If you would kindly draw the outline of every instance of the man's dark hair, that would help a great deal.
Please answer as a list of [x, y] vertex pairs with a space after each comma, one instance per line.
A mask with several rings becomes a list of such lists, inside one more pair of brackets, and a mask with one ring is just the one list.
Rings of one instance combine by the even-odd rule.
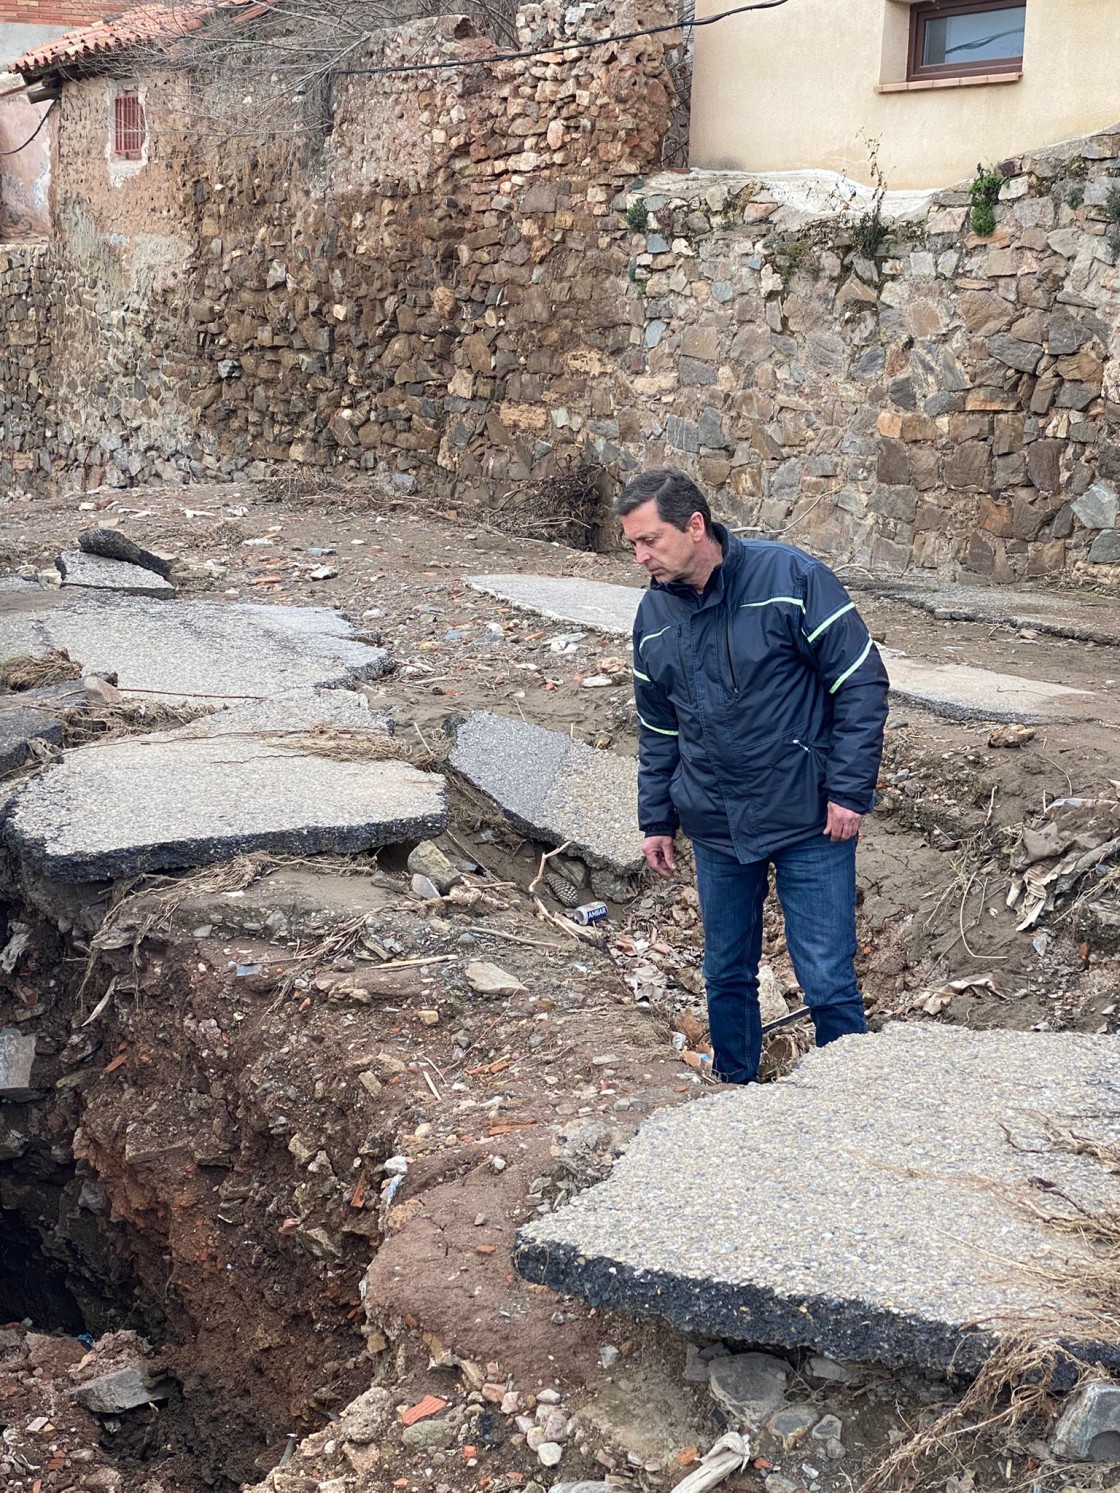
[[706, 533], [712, 533], [712, 518], [708, 501], [693, 481], [685, 474], [675, 469], [664, 468], [650, 470], [641, 474], [626, 485], [616, 499], [614, 507], [617, 515], [622, 517], [651, 500], [655, 502], [658, 515], [665, 522], [684, 532], [693, 513], [699, 513], [703, 517]]

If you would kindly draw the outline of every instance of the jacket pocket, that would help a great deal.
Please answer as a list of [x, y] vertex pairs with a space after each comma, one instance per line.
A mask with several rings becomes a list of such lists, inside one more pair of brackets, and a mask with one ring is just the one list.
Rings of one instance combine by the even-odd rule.
[[809, 739], [808, 734], [782, 733], [743, 751], [744, 784], [757, 839], [765, 846], [787, 841], [801, 832], [808, 834], [825, 822], [827, 797], [826, 774], [828, 746]]

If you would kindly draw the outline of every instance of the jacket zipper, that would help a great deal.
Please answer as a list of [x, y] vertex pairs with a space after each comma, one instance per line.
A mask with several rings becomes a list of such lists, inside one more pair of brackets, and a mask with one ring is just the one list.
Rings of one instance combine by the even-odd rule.
[[691, 676], [687, 668], [683, 643], [683, 623], [677, 630], [678, 653], [682, 677], [685, 683], [690, 703], [696, 703]]
[[733, 693], [738, 696], [739, 686], [735, 668], [731, 643], [731, 618], [729, 614], [725, 622], [725, 648]]

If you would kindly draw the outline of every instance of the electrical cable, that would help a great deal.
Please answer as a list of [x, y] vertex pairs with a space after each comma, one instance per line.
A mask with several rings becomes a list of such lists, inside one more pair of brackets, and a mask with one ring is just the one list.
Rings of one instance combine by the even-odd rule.
[[753, 0], [753, 3], [741, 5], [708, 17], [690, 19], [611, 35], [592, 40], [545, 44], [527, 51], [498, 53], [476, 58], [465, 58], [424, 63], [395, 64], [366, 68], [337, 69], [338, 76], [376, 76], [469, 67], [509, 61], [517, 61], [538, 56], [564, 52], [586, 51], [613, 44], [668, 32], [684, 30], [710, 25], [738, 15], [774, 8], [787, 4], [790, 0]]
[[9, 150], [0, 151], [0, 158], [14, 155], [19, 153], [32, 143], [43, 128], [54, 107], [57, 100], [52, 100], [33, 133], [19, 147]]

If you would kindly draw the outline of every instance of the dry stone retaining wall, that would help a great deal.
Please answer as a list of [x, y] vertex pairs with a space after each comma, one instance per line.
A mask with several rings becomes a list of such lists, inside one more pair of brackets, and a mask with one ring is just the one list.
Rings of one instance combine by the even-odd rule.
[[[640, 465], [669, 460], [695, 473], [731, 519], [873, 570], [964, 569], [1001, 581], [1089, 567], [1093, 576], [1119, 573], [1120, 401], [1119, 136], [1110, 135], [1011, 164], [991, 240], [969, 234], [966, 196], [943, 192], [869, 258], [854, 247], [854, 213], [801, 220], [746, 177], [655, 175], [674, 101], [667, 56], [675, 34], [507, 63], [469, 63], [493, 49], [463, 21], [450, 16], [390, 33], [364, 65], [425, 56], [464, 62], [445, 72], [340, 79], [326, 140], [215, 152], [176, 124], [181, 96], [171, 85], [150, 91], [154, 159], [130, 179], [94, 192], [89, 167], [104, 110], [97, 80], [67, 88], [57, 150], [54, 243], [0, 256], [0, 298], [23, 311], [0, 330], [0, 476], [28, 486], [268, 473], [284, 464], [388, 471], [401, 485], [486, 500], [574, 455], [590, 455], [621, 479]], [[521, 12], [520, 45], [604, 34], [654, 19], [545, 4]]]

